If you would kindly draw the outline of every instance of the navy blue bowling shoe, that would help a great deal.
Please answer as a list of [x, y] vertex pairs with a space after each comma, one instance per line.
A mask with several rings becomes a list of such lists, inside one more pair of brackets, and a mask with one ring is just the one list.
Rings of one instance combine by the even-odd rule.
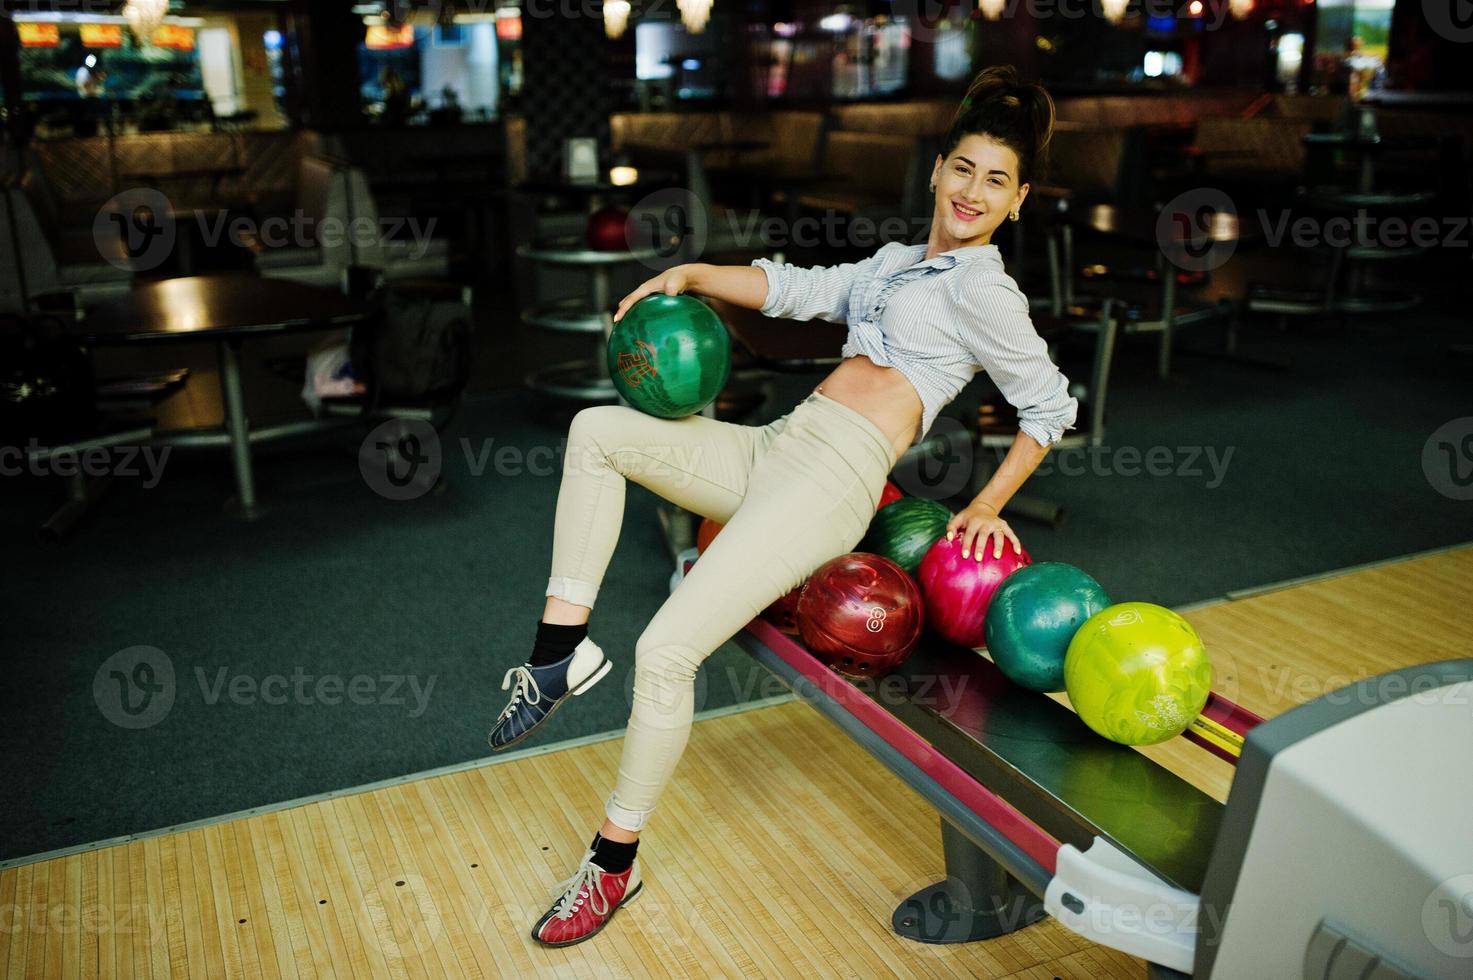
[[488, 739], [491, 749], [498, 751], [505, 749], [527, 737], [571, 696], [582, 695], [612, 669], [612, 662], [605, 658], [600, 647], [589, 638], [584, 638], [567, 658], [544, 666], [532, 666], [529, 662], [509, 669], [504, 677], [502, 691], [515, 687], [511, 700], [498, 717], [497, 722]]

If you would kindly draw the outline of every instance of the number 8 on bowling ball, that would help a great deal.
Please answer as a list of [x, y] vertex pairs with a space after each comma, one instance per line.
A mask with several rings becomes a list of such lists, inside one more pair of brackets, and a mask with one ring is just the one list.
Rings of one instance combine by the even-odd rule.
[[820, 660], [841, 673], [854, 677], [879, 676], [901, 665], [914, 649], [923, 628], [923, 606], [918, 588], [901, 567], [885, 557], [857, 551], [834, 558], [814, 571], [798, 599], [797, 616], [799, 634], [807, 648]]

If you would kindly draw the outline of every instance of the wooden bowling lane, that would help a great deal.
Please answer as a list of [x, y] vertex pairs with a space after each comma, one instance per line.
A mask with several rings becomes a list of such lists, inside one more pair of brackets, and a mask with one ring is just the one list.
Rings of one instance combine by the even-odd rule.
[[[1402, 667], [1468, 656], [1467, 637], [1473, 634], [1473, 547], [1467, 546], [1422, 554], [1182, 611], [1204, 641], [1214, 666], [1214, 690], [1264, 718], [1271, 718], [1295, 706], [1369, 677]], [[1218, 800], [1226, 800], [1234, 767], [1181, 739], [1139, 749]]]
[[[1050, 920], [987, 943], [943, 947], [912, 944], [889, 933], [889, 914], [898, 901], [942, 875], [936, 813], [806, 704], [790, 702], [701, 720], [651, 829], [642, 859], [647, 890], [591, 942], [555, 951], [535, 946], [526, 931], [548, 904], [546, 890], [571, 872], [600, 819], [601, 802], [617, 768], [620, 740], [600, 741], [86, 851], [0, 871], [0, 977], [739, 977], [1128, 978], [1144, 976], [1140, 961], [1085, 942]], [[1270, 716], [1332, 688], [1391, 668], [1463, 655], [1473, 622], [1473, 550], [1464, 547], [1187, 611], [1219, 667], [1219, 690], [1253, 711]], [[1179, 739], [1146, 751], [1217, 798], [1224, 798], [1232, 768]]]

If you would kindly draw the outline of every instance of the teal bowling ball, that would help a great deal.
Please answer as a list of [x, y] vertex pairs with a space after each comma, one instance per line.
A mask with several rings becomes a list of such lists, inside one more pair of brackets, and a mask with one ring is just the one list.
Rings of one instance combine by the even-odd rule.
[[701, 412], [714, 399], [727, 383], [731, 365], [731, 341], [724, 324], [707, 305], [689, 295], [649, 295], [632, 306], [614, 327], [607, 343], [608, 371], [617, 391], [631, 406], [647, 414], [662, 418], [681, 418]]
[[1078, 629], [1092, 616], [1109, 606], [1112, 601], [1098, 581], [1078, 568], [1062, 562], [1045, 562], [1018, 569], [1004, 580], [992, 598], [984, 625], [985, 643], [992, 660], [1011, 681], [1035, 691], [1054, 692], [1065, 690], [1064, 665], [1068, 647]]

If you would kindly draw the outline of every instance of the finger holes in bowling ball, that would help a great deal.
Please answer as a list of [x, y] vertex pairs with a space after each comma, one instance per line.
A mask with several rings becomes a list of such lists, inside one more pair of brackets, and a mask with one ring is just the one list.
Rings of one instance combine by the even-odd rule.
[[852, 666], [854, 662], [852, 658], [847, 656], [841, 658], [840, 663], [845, 667]]
[[868, 671], [870, 668], [870, 664], [867, 662], [861, 662], [859, 665], [859, 669], [862, 671]]

